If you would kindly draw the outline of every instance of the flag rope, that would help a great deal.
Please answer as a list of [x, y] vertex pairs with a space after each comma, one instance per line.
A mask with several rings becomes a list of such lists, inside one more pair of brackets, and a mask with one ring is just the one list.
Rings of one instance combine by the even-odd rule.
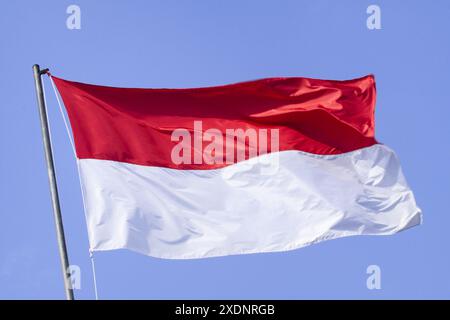
[[[71, 135], [68, 123], [64, 114], [64, 112], [62, 108], [62, 105], [59, 98], [57, 90], [52, 77], [51, 74], [48, 73], [50, 79], [55, 95], [59, 108], [61, 115], [63, 119], [67, 134], [68, 134], [69, 139], [72, 149], [73, 153], [76, 159], [76, 153], [72, 135]], [[44, 98], [45, 96], [45, 91], [44, 93]]]
[[[58, 105], [61, 116], [65, 125], [65, 127], [72, 149], [77, 165], [77, 169], [78, 177], [80, 185], [82, 199], [83, 207], [86, 223], [87, 224], [86, 208], [85, 201], [84, 192], [82, 187], [81, 180], [79, 164], [78, 159], [76, 155], [75, 144], [74, 146], [73, 138], [70, 132], [69, 126], [63, 110], [61, 102], [59, 98], [58, 93], [51, 74], [48, 71], [47, 74], [49, 76], [55, 95]], [[96, 274], [95, 261], [93, 251], [89, 248], [89, 254], [93, 276], [93, 281], [95, 297], [96, 300], [99, 300], [97, 286]], [[44, 100], [45, 98], [45, 88], [44, 90]], [[50, 127], [49, 130], [51, 133]]]
[[97, 284], [96, 275], [96, 271], [94, 258], [93, 251], [91, 250], [89, 250], [90, 257], [92, 270], [93, 276], [94, 289], [95, 297], [96, 300], [99, 300], [98, 295]]

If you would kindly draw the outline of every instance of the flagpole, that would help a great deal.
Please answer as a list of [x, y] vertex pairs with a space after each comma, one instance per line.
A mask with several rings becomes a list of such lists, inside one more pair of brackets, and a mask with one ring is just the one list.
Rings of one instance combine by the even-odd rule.
[[44, 96], [41, 76], [47, 73], [48, 69], [41, 70], [38, 64], [34, 64], [33, 69], [36, 92], [39, 111], [41, 129], [45, 153], [50, 190], [55, 223], [60, 257], [63, 274], [64, 283], [66, 298], [68, 300], [74, 300], [73, 290], [71, 284], [69, 270], [69, 264], [66, 244], [59, 200], [56, 177], [53, 159], [52, 148], [50, 138], [49, 127]]

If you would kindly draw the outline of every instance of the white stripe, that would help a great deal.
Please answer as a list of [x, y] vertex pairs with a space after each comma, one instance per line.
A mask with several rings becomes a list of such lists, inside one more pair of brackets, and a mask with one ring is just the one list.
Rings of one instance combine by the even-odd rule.
[[[318, 156], [295, 151], [286, 151], [255, 158], [217, 170], [180, 170], [136, 165], [105, 160], [83, 159], [79, 161], [86, 204], [89, 237], [92, 250], [107, 250], [125, 248], [151, 256], [163, 258], [196, 258], [251, 253], [290, 250], [325, 240], [354, 235], [385, 235], [394, 233], [421, 223], [421, 213], [404, 178], [396, 155], [387, 146], [375, 145], [371, 147], [336, 156]], [[272, 170], [267, 170], [267, 165], [272, 165]]]

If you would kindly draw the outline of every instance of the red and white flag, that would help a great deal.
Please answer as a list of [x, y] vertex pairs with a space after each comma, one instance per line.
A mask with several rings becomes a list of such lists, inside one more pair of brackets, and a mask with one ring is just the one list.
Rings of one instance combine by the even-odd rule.
[[354, 235], [388, 235], [421, 223], [421, 213], [405, 180], [397, 158], [392, 150], [376, 141], [374, 134], [375, 82], [371, 75], [356, 80], [336, 81], [302, 78], [273, 78], [214, 87], [186, 89], [138, 89], [97, 86], [53, 78], [67, 110], [74, 137], [84, 199], [91, 250], [107, 250], [124, 248], [155, 257], [180, 259], [290, 250], [325, 240]]

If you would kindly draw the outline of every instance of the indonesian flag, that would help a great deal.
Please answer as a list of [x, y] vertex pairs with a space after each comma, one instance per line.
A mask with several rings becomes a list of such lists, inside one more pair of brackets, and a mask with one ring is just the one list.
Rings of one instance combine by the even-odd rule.
[[421, 213], [402, 173], [397, 157], [390, 148], [377, 142], [374, 136], [375, 81], [372, 75], [355, 80], [337, 81], [302, 78], [272, 78], [221, 86], [189, 89], [136, 89], [99, 86], [53, 78], [65, 105], [73, 133], [84, 199], [91, 250], [108, 250], [124, 248], [154, 257], [182, 259], [290, 250], [325, 240], [354, 235], [389, 235], [421, 223]]

